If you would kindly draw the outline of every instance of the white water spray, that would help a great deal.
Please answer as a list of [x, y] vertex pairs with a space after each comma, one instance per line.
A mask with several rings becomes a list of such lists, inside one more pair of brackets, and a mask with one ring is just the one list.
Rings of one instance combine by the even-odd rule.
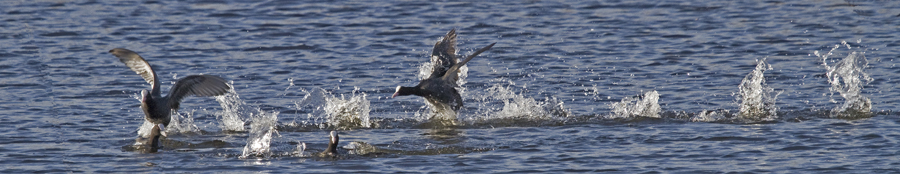
[[[871, 108], [871, 100], [862, 94], [863, 86], [874, 80], [865, 71], [868, 66], [868, 61], [862, 52], [852, 52], [846, 57], [832, 66], [827, 65], [827, 58], [837, 49], [842, 45], [835, 45], [827, 54], [819, 54], [818, 50], [814, 53], [823, 59], [823, 65], [827, 70], [826, 74], [828, 82], [832, 85], [830, 89], [832, 93], [836, 91], [845, 99], [844, 104], [835, 108], [831, 112], [831, 117], [842, 118], [847, 118], [868, 117], [872, 115]], [[841, 43], [849, 49], [853, 48], [845, 42]]]
[[741, 101], [739, 116], [745, 119], [759, 121], [771, 121], [777, 119], [777, 113], [778, 107], [775, 105], [777, 97], [782, 91], [777, 92], [766, 84], [764, 73], [767, 70], [772, 70], [771, 66], [766, 62], [766, 58], [756, 61], [758, 62], [756, 68], [744, 78], [739, 86], [740, 97], [737, 99]]
[[[466, 120], [508, 119], [513, 118], [529, 120], [546, 120], [559, 118], [568, 116], [568, 112], [565, 108], [563, 102], [553, 98], [547, 98], [543, 101], [538, 101], [534, 99], [515, 92], [507, 86], [496, 84], [485, 90], [485, 94], [477, 95], [481, 97], [476, 99], [481, 103], [477, 115], [481, 118], [469, 118]], [[497, 107], [495, 105], [502, 105]]]
[[659, 95], [657, 91], [654, 90], [644, 93], [642, 97], [625, 97], [619, 102], [611, 104], [610, 108], [613, 110], [613, 114], [608, 117], [612, 119], [619, 118], [647, 117], [654, 118], [660, 118], [661, 107], [658, 103]]
[[370, 108], [369, 110], [370, 103], [366, 98], [366, 94], [362, 92], [358, 92], [359, 88], [356, 88], [352, 93], [350, 97], [345, 98], [344, 94], [340, 94], [340, 98], [336, 97], [327, 97], [326, 100], [325, 112], [327, 116], [328, 124], [337, 128], [346, 129], [356, 128], [360, 127], [364, 128], [368, 128], [372, 126], [369, 117]]
[[302, 99], [294, 104], [299, 109], [309, 111], [308, 120], [313, 123], [319, 123], [318, 119], [324, 119], [324, 125], [319, 126], [322, 128], [331, 127], [337, 129], [369, 128], [375, 126], [369, 117], [370, 107], [370, 101], [366, 98], [367, 94], [360, 92], [358, 87], [348, 97], [342, 94], [338, 97], [333, 96], [332, 94], [320, 88], [314, 88], [309, 91], [304, 90], [308, 94]]
[[223, 109], [223, 112], [216, 114], [217, 118], [219, 122], [219, 127], [224, 131], [245, 131], [244, 124], [245, 124], [244, 119], [240, 114], [247, 110], [244, 102], [240, 98], [238, 94], [233, 90], [229, 90], [229, 92], [223, 95], [217, 96], [215, 98]]
[[247, 143], [243, 150], [241, 158], [246, 158], [251, 156], [264, 157], [266, 158], [272, 155], [271, 143], [273, 138], [278, 136], [278, 133], [275, 127], [277, 123], [277, 117], [280, 112], [266, 112], [258, 109], [258, 113], [250, 116], [251, 120], [250, 129]]
[[[200, 132], [200, 128], [195, 125], [193, 118], [193, 114], [194, 110], [191, 110], [191, 112], [187, 113], [172, 112], [170, 123], [166, 127], [165, 131], [168, 133], [176, 133], [174, 132], [183, 133]], [[152, 129], [152, 124], [151, 127]]]

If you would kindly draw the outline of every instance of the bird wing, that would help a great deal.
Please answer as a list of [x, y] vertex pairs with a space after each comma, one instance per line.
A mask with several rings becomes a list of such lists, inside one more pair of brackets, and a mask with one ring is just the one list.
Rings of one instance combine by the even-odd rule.
[[458, 80], [458, 74], [459, 68], [463, 66], [469, 61], [481, 53], [486, 51], [496, 44], [496, 42], [489, 45], [478, 50], [474, 53], [468, 56], [467, 58], [460, 62], [454, 65], [447, 71], [449, 73], [443, 74], [442, 79], [446, 81], [450, 81], [454, 82]]
[[191, 75], [178, 80], [172, 88], [167, 96], [169, 98], [168, 105], [173, 109], [177, 109], [182, 99], [189, 96], [215, 96], [224, 94], [232, 88], [227, 83], [227, 81], [220, 77], [212, 75]]
[[444, 36], [442, 40], [436, 43], [433, 49], [431, 59], [433, 65], [431, 76], [428, 78], [435, 78], [442, 77], [458, 60], [456, 56], [457, 49], [456, 48], [456, 39], [457, 35], [455, 29], [453, 29]]
[[151, 91], [154, 94], [159, 94], [159, 88], [158, 79], [154, 71], [149, 63], [143, 58], [135, 52], [127, 49], [121, 48], [116, 48], [109, 51], [111, 53], [132, 70], [138, 74], [146, 81], [152, 86]]

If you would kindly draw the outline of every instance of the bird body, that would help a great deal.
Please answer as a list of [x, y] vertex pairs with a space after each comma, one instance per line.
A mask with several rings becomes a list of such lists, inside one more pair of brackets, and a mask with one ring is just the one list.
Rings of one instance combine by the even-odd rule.
[[160, 84], [157, 75], [148, 62], [142, 57], [133, 51], [121, 48], [116, 48], [109, 51], [112, 54], [117, 57], [130, 68], [152, 85], [149, 91], [145, 89], [141, 91], [141, 108], [145, 114], [145, 119], [154, 124], [160, 124], [167, 126], [171, 119], [171, 113], [177, 111], [183, 98], [190, 96], [216, 96], [224, 94], [231, 88], [223, 78], [212, 75], [192, 75], [179, 79], [169, 91], [168, 96], [162, 96], [160, 90]]
[[457, 111], [463, 107], [463, 101], [459, 93], [455, 88], [460, 86], [457, 83], [459, 76], [459, 69], [476, 56], [485, 51], [489, 50], [496, 42], [480, 49], [460, 62], [455, 55], [457, 51], [456, 46], [456, 30], [454, 29], [447, 33], [443, 39], [435, 44], [432, 53], [432, 72], [429, 77], [420, 81], [418, 85], [412, 87], [398, 86], [392, 97], [411, 95], [415, 95], [423, 97], [430, 103], [435, 106], [448, 105], [453, 111]]
[[331, 156], [335, 156], [339, 154], [337, 150], [338, 149], [339, 137], [336, 131], [331, 131], [330, 134], [330, 140], [327, 148], [324, 152], [326, 155]]

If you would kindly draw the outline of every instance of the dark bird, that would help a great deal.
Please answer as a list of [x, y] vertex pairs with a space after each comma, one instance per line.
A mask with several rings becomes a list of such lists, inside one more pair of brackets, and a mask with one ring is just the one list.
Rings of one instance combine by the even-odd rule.
[[326, 150], [322, 152], [320, 156], [331, 156], [333, 157], [338, 155], [339, 154], [337, 150], [339, 141], [339, 137], [336, 131], [331, 131], [330, 134], [330, 140], [328, 146]]
[[478, 50], [474, 53], [463, 60], [458, 62], [456, 55], [456, 32], [454, 28], [446, 34], [443, 39], [435, 44], [432, 53], [432, 59], [433, 67], [431, 75], [427, 78], [419, 82], [419, 84], [413, 87], [398, 86], [392, 98], [399, 96], [411, 95], [415, 95], [423, 97], [430, 103], [435, 106], [445, 106], [449, 105], [454, 111], [458, 111], [463, 105], [462, 98], [455, 88], [458, 87], [457, 81], [459, 69], [472, 59], [481, 53], [490, 49], [496, 42], [489, 45]]
[[149, 135], [143, 136], [141, 136], [135, 139], [136, 143], [135, 142], [136, 149], [145, 153], [153, 153], [157, 152], [160, 147], [160, 141], [159, 143], [160, 136], [165, 136], [163, 131], [162, 132], [159, 124], [154, 124], [151, 130]]
[[151, 85], [150, 91], [145, 89], [141, 91], [141, 107], [145, 114], [145, 119], [154, 124], [162, 124], [167, 127], [171, 119], [171, 112], [176, 112], [182, 99], [189, 96], [216, 96], [224, 94], [231, 88], [223, 78], [212, 75], [192, 75], [179, 79], [169, 91], [169, 93], [166, 97], [161, 96], [160, 85], [157, 75], [146, 60], [133, 51], [121, 48], [114, 48], [108, 52], [117, 57], [127, 66], [138, 74]]

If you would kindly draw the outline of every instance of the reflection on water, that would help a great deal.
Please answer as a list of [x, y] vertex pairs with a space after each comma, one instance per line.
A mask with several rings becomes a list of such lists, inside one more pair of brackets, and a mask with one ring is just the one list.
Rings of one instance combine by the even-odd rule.
[[443, 128], [437, 128], [429, 129], [423, 135], [428, 138], [436, 141], [440, 144], [445, 145], [450, 145], [463, 144], [465, 140], [464, 132], [454, 127], [445, 127]]

